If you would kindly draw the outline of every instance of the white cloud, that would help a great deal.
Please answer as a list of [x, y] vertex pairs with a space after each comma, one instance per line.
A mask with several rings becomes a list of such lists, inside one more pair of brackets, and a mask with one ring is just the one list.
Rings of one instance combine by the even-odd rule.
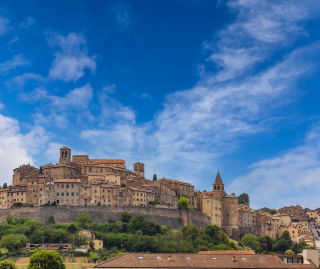
[[292, 149], [280, 153], [276, 156], [255, 163], [249, 167], [249, 173], [243, 176], [236, 178], [228, 188], [235, 190], [239, 194], [243, 192], [249, 193], [250, 199], [254, 208], [260, 208], [264, 206], [275, 208], [279, 208], [285, 206], [298, 204], [304, 207], [314, 208], [318, 207], [320, 200], [318, 191], [320, 187], [320, 130], [318, 126], [309, 134], [302, 144]]
[[89, 83], [88, 83], [82, 87], [69, 91], [65, 96], [66, 97], [54, 96], [48, 96], [48, 97], [52, 102], [52, 106], [53, 106], [59, 110], [67, 110], [73, 108], [71, 109], [82, 110], [86, 110], [88, 107], [92, 99], [93, 95], [93, 90]]
[[0, 36], [2, 36], [7, 33], [10, 29], [10, 27], [8, 25], [10, 21], [6, 18], [4, 18], [0, 16]]
[[48, 141], [49, 137], [45, 132], [44, 128], [38, 127], [34, 127], [27, 133], [23, 135], [20, 131], [19, 124], [17, 120], [4, 116], [0, 114], [0, 167], [2, 174], [0, 181], [1, 185], [4, 183], [8, 183], [8, 186], [12, 181], [12, 176], [13, 170], [22, 164], [30, 163], [33, 164], [34, 162], [33, 155], [35, 155], [44, 144]]
[[67, 82], [72, 81], [76, 82], [80, 78], [84, 76], [84, 71], [86, 68], [90, 69], [93, 74], [96, 67], [95, 56], [89, 57], [85, 47], [86, 40], [81, 34], [71, 33], [66, 37], [59, 34], [51, 33], [48, 39], [49, 46], [60, 46], [61, 52], [55, 53], [55, 59], [52, 64], [49, 73], [49, 78], [54, 79], [61, 80]]
[[30, 16], [25, 20], [26, 21], [20, 23], [19, 26], [22, 28], [29, 28], [30, 26], [34, 26], [36, 23], [35, 19]]
[[30, 62], [26, 59], [21, 56], [23, 55], [15, 55], [12, 60], [9, 60], [5, 62], [1, 63], [0, 64], [0, 73], [3, 73], [4, 75], [8, 74], [8, 72], [12, 69], [14, 69], [21, 66], [25, 66], [30, 64]]
[[0, 102], [0, 110], [4, 108], [6, 106], [4, 104]]

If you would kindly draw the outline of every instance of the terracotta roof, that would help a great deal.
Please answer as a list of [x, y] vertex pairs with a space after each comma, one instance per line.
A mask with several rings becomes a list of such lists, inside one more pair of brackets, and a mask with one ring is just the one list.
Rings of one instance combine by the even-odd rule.
[[227, 251], [199, 251], [199, 254], [211, 254], [209, 255], [218, 254], [222, 254], [226, 255], [227, 254], [231, 255], [242, 254], [254, 255], [255, 254], [255, 250], [231, 250]]
[[223, 183], [221, 179], [221, 177], [219, 172], [218, 170], [214, 184], [221, 184], [219, 185], [223, 184]]
[[[210, 255], [206, 254], [201, 255], [197, 254], [166, 254], [160, 253], [150, 254], [129, 253], [119, 256], [88, 268], [156, 268], [211, 268], [317, 268], [313, 263], [307, 264], [285, 264], [277, 255], [261, 255], [235, 254], [237, 255], [229, 254], [214, 254]], [[232, 261], [233, 255], [235, 258], [235, 262]], [[172, 260], [167, 260], [169, 256]]]
[[81, 180], [79, 179], [58, 179], [54, 180], [54, 183], [81, 183]]

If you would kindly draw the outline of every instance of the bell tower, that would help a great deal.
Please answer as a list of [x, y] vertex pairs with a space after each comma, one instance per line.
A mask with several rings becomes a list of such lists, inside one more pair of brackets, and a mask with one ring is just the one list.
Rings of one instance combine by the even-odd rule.
[[144, 178], [144, 165], [145, 164], [138, 162], [133, 164], [133, 168], [134, 174], [141, 176]]
[[215, 181], [213, 184], [213, 193], [214, 197], [218, 198], [221, 202], [225, 195], [224, 189], [224, 185], [221, 179], [221, 177], [219, 172], [218, 170]]
[[60, 149], [60, 156], [59, 163], [62, 164], [69, 165], [71, 160], [71, 149], [65, 146], [61, 148]]

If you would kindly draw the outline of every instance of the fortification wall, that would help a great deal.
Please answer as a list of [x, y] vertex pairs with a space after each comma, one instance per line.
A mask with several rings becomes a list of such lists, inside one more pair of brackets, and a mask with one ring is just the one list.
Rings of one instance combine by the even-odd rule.
[[45, 221], [51, 214], [57, 223], [68, 223], [75, 222], [77, 216], [83, 212], [89, 214], [94, 221], [101, 223], [107, 223], [109, 219], [114, 219], [119, 222], [122, 212], [126, 211], [132, 214], [132, 216], [139, 215], [144, 215], [148, 221], [153, 221], [157, 224], [164, 225], [169, 225], [176, 229], [182, 228], [183, 226], [190, 225], [195, 225], [200, 229], [204, 228], [206, 225], [210, 224], [210, 219], [206, 214], [187, 210], [179, 210], [148, 207], [145, 208], [141, 207], [125, 207], [127, 206], [115, 207], [111, 206], [105, 207], [98, 207], [76, 206], [72, 207], [64, 206], [45, 206], [41, 207], [32, 207], [5, 209], [0, 211], [0, 222], [5, 221], [7, 216], [9, 215], [20, 218], [26, 218], [39, 221]]

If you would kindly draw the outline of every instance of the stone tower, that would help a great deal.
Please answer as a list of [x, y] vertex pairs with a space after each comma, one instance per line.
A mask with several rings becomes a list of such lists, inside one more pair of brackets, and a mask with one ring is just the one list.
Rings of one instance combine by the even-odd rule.
[[139, 162], [136, 163], [135, 162], [133, 166], [134, 174], [144, 177], [145, 176], [144, 173], [144, 164]]
[[69, 165], [71, 161], [71, 149], [65, 146], [61, 148], [60, 149], [60, 157], [59, 162], [60, 164]]
[[219, 172], [218, 170], [215, 181], [213, 184], [213, 196], [217, 198], [221, 201], [222, 201], [225, 195], [224, 189], [224, 185], [221, 179], [221, 177]]

